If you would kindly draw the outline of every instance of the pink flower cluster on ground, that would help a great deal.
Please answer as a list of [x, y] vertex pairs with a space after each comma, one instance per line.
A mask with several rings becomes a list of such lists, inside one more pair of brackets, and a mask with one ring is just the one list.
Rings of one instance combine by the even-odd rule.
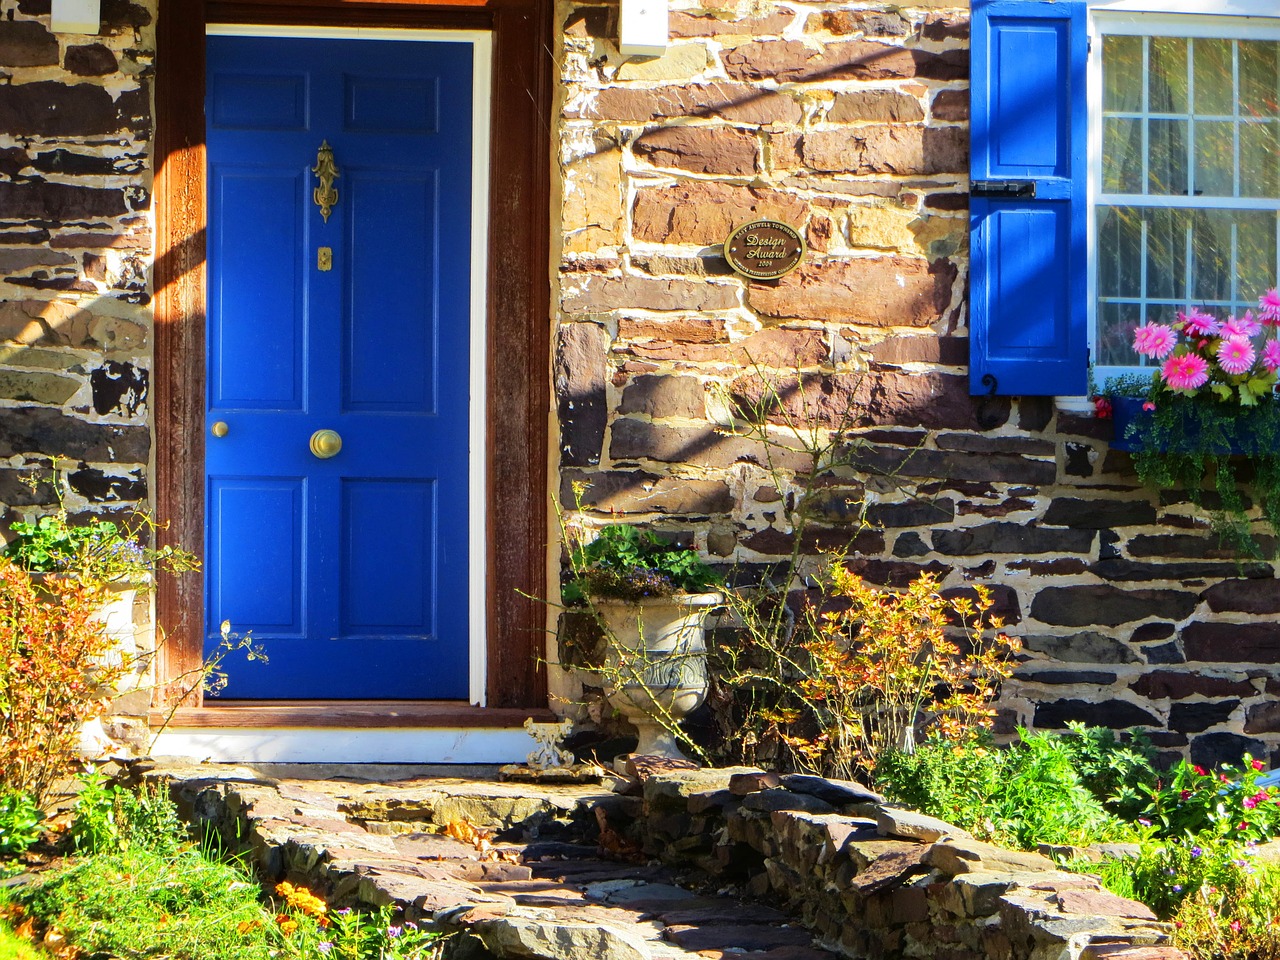
[[[1171, 390], [1192, 393], [1213, 381], [1215, 389], [1224, 400], [1238, 390], [1241, 404], [1253, 404], [1261, 393], [1271, 391], [1280, 369], [1280, 340], [1276, 339], [1276, 328], [1280, 326], [1280, 291], [1273, 287], [1259, 298], [1257, 316], [1251, 309], [1240, 316], [1221, 321], [1195, 307], [1179, 313], [1174, 324], [1147, 323], [1135, 328], [1133, 348], [1139, 355], [1163, 361], [1158, 375]], [[1255, 343], [1254, 338], [1265, 334], [1262, 344]]]

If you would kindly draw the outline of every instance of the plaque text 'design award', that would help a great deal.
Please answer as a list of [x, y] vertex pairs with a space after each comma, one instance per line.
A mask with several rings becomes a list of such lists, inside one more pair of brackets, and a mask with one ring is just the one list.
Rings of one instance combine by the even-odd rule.
[[800, 264], [805, 252], [805, 241], [794, 228], [782, 222], [771, 220], [759, 220], [744, 225], [733, 231], [723, 245], [724, 256], [732, 269], [739, 274], [754, 279], [768, 280], [780, 278], [793, 270]]

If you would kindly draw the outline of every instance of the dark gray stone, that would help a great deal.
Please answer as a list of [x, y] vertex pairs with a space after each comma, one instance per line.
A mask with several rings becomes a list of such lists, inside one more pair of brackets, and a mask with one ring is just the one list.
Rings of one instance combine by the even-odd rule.
[[1169, 623], [1155, 622], [1142, 625], [1133, 631], [1130, 640], [1135, 643], [1147, 643], [1166, 639], [1172, 636], [1176, 631], [1176, 625]]
[[891, 528], [936, 525], [952, 522], [955, 516], [955, 501], [948, 498], [940, 498], [935, 500], [913, 500], [902, 503], [875, 503], [868, 505], [866, 519], [870, 524]]
[[0, 66], [24, 67], [57, 65], [59, 56], [59, 46], [56, 38], [41, 22], [32, 20], [23, 21], [5, 20], [0, 22]]
[[[145, 87], [126, 91], [114, 99], [104, 87], [87, 83], [69, 85], [55, 81], [35, 81], [31, 83], [0, 85], [0, 117], [4, 118], [4, 129], [8, 134], [59, 137], [83, 137], [118, 133], [125, 130], [142, 133], [150, 130], [150, 95]], [[0, 202], [0, 209], [10, 216], [21, 216], [6, 204]]]
[[781, 778], [781, 786], [793, 792], [814, 797], [838, 807], [853, 803], [882, 803], [884, 798], [867, 787], [854, 781], [834, 779], [798, 774], [789, 774]]
[[868, 444], [850, 452], [850, 465], [857, 470], [907, 477], [944, 478], [950, 481], [968, 480], [990, 482], [1023, 483], [1039, 486], [1053, 484], [1058, 470], [1052, 461], [1031, 459], [1007, 454], [980, 454], [922, 449], [895, 449]]
[[1173, 642], [1150, 648], [1145, 651], [1148, 663], [1155, 665], [1181, 664], [1186, 662], [1186, 658], [1177, 642]]
[[1070, 670], [1062, 671], [1044, 671], [1026, 672], [1020, 670], [1016, 675], [1019, 680], [1050, 685], [1077, 684], [1089, 684], [1105, 686], [1114, 683], [1117, 678], [1117, 674], [1098, 671]]
[[1054, 404], [1051, 397], [1021, 397], [1018, 402], [1018, 421], [1020, 429], [1030, 432], [1041, 432], [1047, 427], [1053, 418], [1054, 410]]
[[1164, 616], [1180, 620], [1191, 615], [1199, 600], [1194, 594], [1172, 590], [1126, 590], [1110, 585], [1103, 584], [1063, 587], [1047, 587], [1038, 592], [1032, 603], [1030, 616], [1045, 623], [1067, 626], [1107, 625], [1114, 626], [1154, 616]]
[[1031, 635], [1023, 638], [1023, 646], [1027, 650], [1044, 654], [1051, 658], [1062, 662], [1096, 664], [1139, 663], [1137, 655], [1123, 643], [1111, 636], [1095, 631], [1085, 631], [1066, 635]]
[[116, 158], [87, 155], [60, 148], [39, 154], [31, 161], [31, 165], [42, 172], [75, 175], [111, 175], [119, 172]]
[[64, 65], [69, 72], [78, 76], [100, 76], [115, 73], [119, 66], [115, 54], [103, 44], [90, 44], [86, 45], [69, 47], [65, 56]]
[[1088, 553], [1092, 546], [1095, 532], [1086, 530], [1054, 529], [1011, 523], [994, 523], [969, 528], [935, 531], [932, 536], [933, 547], [938, 552], [951, 555], [1013, 554], [1018, 555], [1049, 553]]
[[1207, 769], [1213, 769], [1224, 763], [1238, 765], [1246, 752], [1256, 758], [1266, 757], [1266, 746], [1263, 741], [1230, 733], [1208, 733], [1193, 739], [1190, 746], [1190, 757], [1192, 762]]
[[767, 789], [750, 794], [742, 800], [742, 809], [770, 813], [780, 811], [795, 811], [818, 814], [838, 812], [833, 805], [817, 797], [782, 789]]
[[1060, 498], [1052, 501], [1042, 520], [1047, 524], [1092, 529], [1105, 529], [1154, 523], [1156, 519], [1156, 508], [1147, 500], [1115, 500]]
[[1176, 703], [1172, 706], [1168, 723], [1169, 729], [1184, 733], [1198, 733], [1227, 721], [1241, 702], [1237, 699], [1215, 701]]
[[1203, 536], [1187, 534], [1136, 535], [1129, 541], [1128, 548], [1129, 554], [1134, 557], [1209, 559], [1218, 558], [1235, 559], [1235, 552], [1231, 545], [1220, 541], [1218, 537], [1210, 535]]
[[[10, 215], [27, 219], [60, 223], [103, 217], [114, 217], [130, 212], [121, 189], [101, 189], [70, 184], [35, 181], [22, 183], [0, 182], [0, 208]], [[3, 91], [10, 88], [0, 84], [0, 116], [4, 115]]]
[[1270, 699], [1262, 703], [1254, 705], [1248, 709], [1243, 727], [1243, 731], [1248, 734], [1275, 733], [1280, 732], [1280, 701]]
[[149, 430], [143, 426], [91, 423], [68, 416], [56, 410], [41, 408], [10, 408], [0, 418], [0, 457], [31, 453], [56, 454], [73, 459], [94, 462], [146, 463], [148, 459], [150, 444]]
[[1091, 477], [1093, 473], [1093, 467], [1090, 457], [1093, 449], [1090, 445], [1068, 442], [1064, 444], [1065, 460], [1064, 471], [1068, 476], [1085, 477]]
[[99, 415], [112, 413], [132, 417], [146, 404], [149, 386], [149, 375], [147, 370], [128, 363], [110, 361], [92, 370], [90, 374], [94, 409]]
[[1051, 441], [1022, 437], [990, 437], [968, 433], [948, 433], [939, 435], [935, 441], [939, 449], [989, 454], [1010, 454], [1043, 457], [1052, 457], [1056, 451], [1056, 445]]
[[1163, 723], [1157, 717], [1136, 705], [1125, 701], [1113, 700], [1094, 702], [1072, 699], [1036, 704], [1034, 724], [1037, 728], [1060, 729], [1065, 728], [1069, 721], [1079, 721], [1091, 726], [1109, 727], [1115, 729], [1125, 729], [1142, 726], [1163, 727]]
[[[860, 486], [842, 486], [816, 490], [807, 497], [805, 502], [811, 516], [832, 524], [849, 523], [860, 523], [864, 520], [865, 489]], [[874, 524], [868, 511], [865, 519]]]
[[607, 415], [605, 392], [607, 333], [601, 326], [589, 323], [572, 323], [561, 327], [554, 369], [554, 375], [561, 430], [561, 463], [565, 466], [590, 466], [598, 464], [602, 453]]
[[893, 555], [900, 558], [915, 558], [925, 556], [930, 552], [930, 548], [917, 532], [908, 532], [898, 536], [894, 542]]

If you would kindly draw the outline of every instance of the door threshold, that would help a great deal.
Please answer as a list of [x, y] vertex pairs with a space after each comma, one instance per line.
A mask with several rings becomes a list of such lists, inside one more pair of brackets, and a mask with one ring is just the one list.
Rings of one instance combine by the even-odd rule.
[[153, 736], [149, 751], [152, 756], [235, 763], [428, 764], [502, 764], [523, 762], [536, 745], [522, 724], [531, 717], [539, 723], [556, 719], [547, 708], [484, 708], [457, 701], [220, 701], [215, 705], [179, 709], [168, 717], [162, 710], [151, 713]]
[[164, 710], [153, 710], [150, 715], [151, 728], [329, 728], [342, 727], [377, 728], [520, 728], [530, 716], [537, 722], [553, 722], [556, 718], [548, 708], [501, 708], [481, 707], [461, 701], [249, 700], [234, 701], [218, 699], [201, 706], [179, 708], [170, 715]]

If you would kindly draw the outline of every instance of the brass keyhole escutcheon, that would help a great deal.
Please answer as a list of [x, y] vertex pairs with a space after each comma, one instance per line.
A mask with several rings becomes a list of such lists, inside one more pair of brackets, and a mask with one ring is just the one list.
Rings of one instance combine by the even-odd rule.
[[227, 423], [223, 421], [218, 421], [211, 425], [211, 432], [214, 437], [218, 438], [222, 438], [226, 437], [229, 431], [229, 427]]
[[317, 249], [317, 267], [320, 272], [328, 272], [332, 270], [333, 262], [333, 252], [331, 247], [324, 246]]
[[329, 429], [322, 429], [314, 432], [310, 439], [310, 450], [318, 459], [328, 459], [337, 455], [342, 447], [342, 439], [336, 431]]

